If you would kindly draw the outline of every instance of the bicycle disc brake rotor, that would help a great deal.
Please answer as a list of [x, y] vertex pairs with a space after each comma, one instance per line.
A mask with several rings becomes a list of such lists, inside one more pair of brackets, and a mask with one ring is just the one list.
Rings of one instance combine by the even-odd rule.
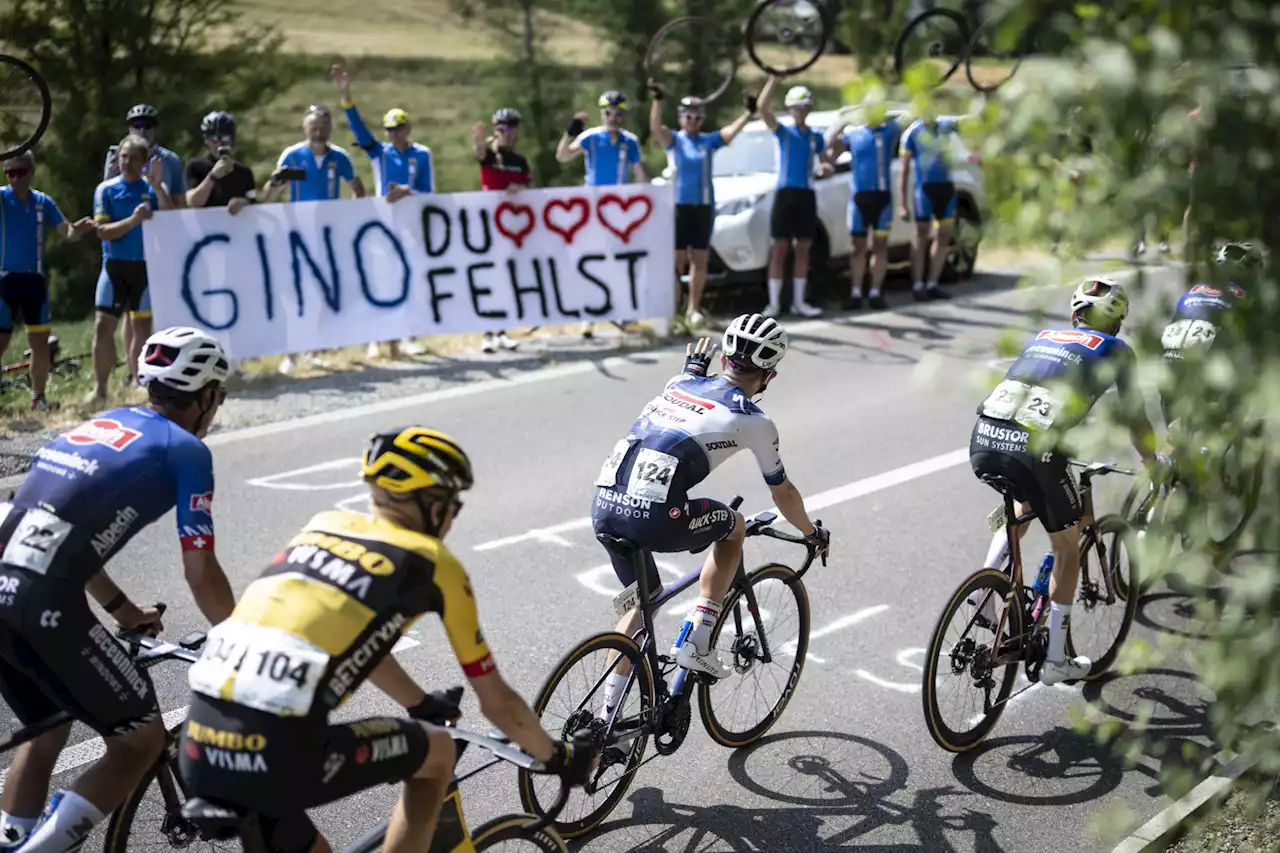
[[689, 702], [679, 697], [668, 700], [669, 704], [664, 715], [665, 730], [656, 734], [653, 741], [655, 749], [658, 753], [665, 756], [674, 753], [683, 743], [688, 733], [691, 722], [691, 707]]
[[736, 639], [732, 647], [734, 670], [739, 674], [745, 674], [753, 668], [755, 662], [760, 660], [760, 643], [753, 630]]

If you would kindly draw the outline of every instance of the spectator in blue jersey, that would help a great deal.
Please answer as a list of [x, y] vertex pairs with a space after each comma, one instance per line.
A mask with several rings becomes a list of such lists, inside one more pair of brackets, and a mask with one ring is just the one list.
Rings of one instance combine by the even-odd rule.
[[702, 125], [705, 118], [705, 104], [693, 96], [681, 99], [678, 110], [681, 129], [673, 134], [662, 122], [662, 102], [666, 92], [661, 85], [651, 80], [648, 87], [654, 93], [650, 113], [650, 127], [654, 137], [667, 152], [675, 169], [677, 268], [689, 268], [689, 297], [687, 317], [692, 326], [701, 325], [705, 319], [700, 309], [707, 273], [709, 245], [713, 229], [715, 203], [712, 176], [713, 155], [716, 150], [731, 143], [752, 116], [750, 108], [724, 129], [703, 132]]
[[[805, 299], [811, 245], [817, 233], [816, 195], [812, 186], [815, 158], [820, 158], [826, 147], [823, 135], [805, 124], [805, 120], [812, 108], [813, 98], [811, 91], [803, 86], [794, 86], [785, 94], [784, 103], [792, 118], [791, 125], [779, 122], [770, 107], [769, 102], [779, 78], [770, 76], [758, 98], [757, 107], [761, 119], [776, 137], [777, 187], [771, 213], [771, 251], [768, 274], [768, 304], [763, 312], [766, 317], [776, 317], [781, 311], [782, 278], [788, 249], [794, 244], [792, 311], [807, 317], [822, 315], [822, 309], [807, 303]], [[833, 172], [830, 163], [822, 161], [818, 170], [818, 177], [825, 177]]]
[[[307, 139], [284, 149], [263, 193], [268, 202], [281, 195], [287, 183], [291, 202], [336, 200], [340, 198], [342, 182], [349, 182], [354, 197], [364, 197], [366, 193], [361, 179], [355, 175], [353, 162], [345, 149], [329, 143], [333, 124], [331, 112], [323, 105], [310, 105], [304, 114], [302, 126]], [[286, 355], [279, 367], [279, 372], [287, 375], [293, 371], [295, 364], [292, 355]], [[317, 367], [325, 365], [313, 352], [301, 354], [304, 359]], [[285, 180], [285, 170], [300, 170], [304, 176], [295, 180]]]
[[[580, 154], [585, 158], [585, 186], [610, 186], [628, 183], [628, 175], [636, 183], [646, 183], [648, 179], [641, 158], [638, 137], [624, 127], [629, 110], [626, 96], [619, 90], [607, 90], [598, 98], [602, 125], [585, 128], [586, 112], [575, 114], [557, 145], [555, 155], [558, 162], [567, 163]], [[585, 321], [582, 328], [582, 336], [592, 337], [591, 322]]]
[[44, 269], [44, 247], [47, 230], [52, 229], [70, 241], [76, 241], [85, 233], [97, 230], [91, 217], [85, 217], [73, 224], [67, 221], [52, 198], [32, 188], [36, 167], [35, 156], [29, 151], [6, 160], [3, 168], [8, 184], [0, 192], [0, 358], [5, 353], [16, 321], [20, 319], [26, 330], [32, 353], [30, 371], [33, 409], [48, 409], [56, 406], [46, 402], [44, 395], [50, 364], [49, 336], [50, 328], [50, 311], [48, 285]]
[[[907, 206], [910, 175], [915, 174], [913, 198], [916, 234], [912, 257], [913, 297], [918, 301], [951, 298], [937, 285], [945, 264], [954, 223], [957, 203], [948, 150], [948, 136], [957, 133], [963, 117], [944, 116], [931, 119], [919, 118], [909, 126], [902, 137], [900, 148], [901, 170], [899, 177], [898, 215], [905, 222], [911, 217]], [[932, 236], [933, 248], [926, 270], [926, 251]]]
[[94, 217], [103, 246], [103, 266], [98, 280], [95, 301], [96, 310], [93, 355], [95, 386], [90, 402], [94, 404], [106, 403], [108, 378], [116, 363], [115, 331], [122, 313], [130, 312], [123, 331], [126, 366], [125, 385], [137, 382], [138, 359], [143, 343], [152, 331], [151, 306], [143, 239], [143, 223], [151, 218], [153, 211], [173, 209], [175, 205], [165, 187], [163, 162], [159, 155], [151, 156], [147, 170], [150, 147], [144, 137], [129, 135], [118, 145], [120, 174], [99, 184], [94, 193]]
[[861, 309], [867, 261], [869, 233], [872, 247], [870, 302], [871, 307], [880, 310], [888, 307], [881, 290], [887, 275], [889, 238], [893, 217], [891, 165], [895, 159], [903, 128], [898, 117], [885, 117], [876, 124], [864, 124], [849, 128], [831, 138], [828, 144], [826, 159], [832, 161], [844, 151], [851, 152], [851, 192], [847, 220], [852, 242], [850, 263], [852, 287], [844, 307], [850, 310]]
[[[159, 157], [163, 163], [163, 181], [175, 207], [185, 207], [185, 196], [187, 188], [182, 161], [176, 153], [156, 142], [160, 119], [160, 114], [156, 107], [148, 104], [139, 104], [132, 107], [126, 115], [126, 134], [137, 136], [145, 140], [149, 146], [148, 157], [143, 169], [145, 174], [153, 157]], [[104, 181], [120, 174], [120, 166], [118, 161], [119, 145], [114, 145], [109, 148], [104, 165]]]
[[[339, 92], [343, 109], [356, 142], [370, 156], [376, 196], [385, 198], [389, 202], [395, 202], [411, 193], [431, 193], [435, 191], [433, 157], [430, 148], [410, 140], [412, 126], [405, 110], [398, 108], [391, 109], [382, 117], [386, 142], [376, 140], [365, 124], [351, 96], [348, 75], [341, 65], [335, 63], [331, 68], [332, 79]], [[379, 342], [370, 342], [366, 357], [376, 358], [382, 354]], [[401, 342], [406, 352], [419, 355], [423, 350], [407, 340]], [[395, 358], [400, 347], [392, 340], [390, 357]]]

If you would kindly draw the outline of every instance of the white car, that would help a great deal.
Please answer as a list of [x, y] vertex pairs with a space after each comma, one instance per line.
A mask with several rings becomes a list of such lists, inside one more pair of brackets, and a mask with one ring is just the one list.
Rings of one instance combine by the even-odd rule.
[[[775, 167], [775, 137], [761, 120], [749, 122], [732, 143], [714, 153], [713, 176], [716, 210], [709, 265], [709, 283], [763, 283], [766, 277], [770, 246], [769, 225], [777, 178]], [[820, 230], [811, 251], [811, 278], [821, 297], [843, 293], [851, 249], [847, 213], [851, 193], [850, 170], [851, 154], [846, 151], [837, 159], [835, 175], [814, 181]], [[946, 279], [967, 278], [972, 274], [981, 236], [981, 213], [985, 204], [985, 189], [977, 156], [971, 153], [957, 134], [950, 134], [952, 174], [956, 187], [957, 219], [947, 263]], [[914, 221], [906, 222], [896, 218], [897, 184], [901, 168], [896, 158], [891, 168], [894, 217], [889, 240], [891, 270], [908, 264], [915, 231]], [[861, 123], [861, 107], [848, 107], [838, 110], [811, 112], [807, 124], [825, 135], [833, 125], [852, 126]], [[664, 183], [674, 176], [670, 165], [654, 183]], [[779, 111], [778, 123], [792, 123], [791, 117]], [[902, 115], [904, 110], [890, 108], [889, 115]], [[820, 274], [825, 268], [836, 274]]]

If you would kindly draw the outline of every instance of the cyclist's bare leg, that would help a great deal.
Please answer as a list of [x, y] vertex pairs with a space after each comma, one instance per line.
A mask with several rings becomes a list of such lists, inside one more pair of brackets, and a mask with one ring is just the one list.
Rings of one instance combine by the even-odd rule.
[[95, 400], [105, 402], [107, 398], [107, 385], [110, 374], [115, 365], [117, 356], [115, 334], [119, 319], [116, 315], [97, 310], [95, 318], [94, 338], [92, 346], [92, 355], [95, 385], [93, 395]]
[[423, 723], [429, 737], [429, 748], [427, 758], [413, 777], [405, 780], [404, 787], [391, 816], [381, 849], [386, 853], [405, 853], [428, 850], [439, 817], [441, 806], [453, 773], [456, 752], [452, 738], [442, 729]]
[[863, 285], [865, 278], [867, 266], [867, 250], [868, 240], [866, 236], [851, 236], [852, 250], [850, 255], [851, 299], [861, 299], [863, 293]]
[[55, 764], [70, 735], [72, 724], [69, 722], [19, 746], [4, 781], [3, 793], [0, 797], [0, 806], [5, 814], [26, 819], [35, 819], [39, 817], [48, 796], [49, 785]]
[[879, 294], [887, 276], [888, 262], [888, 251], [889, 245], [888, 234], [873, 233], [872, 241], [871, 284], [871, 292], [873, 296]]
[[[984, 563], [984, 568], [1001, 570], [1009, 554], [1009, 540], [1006, 527], [994, 533], [987, 557]], [[1016, 533], [1019, 543], [1023, 540], [1030, 527], [1030, 521], [1017, 526]], [[1017, 506], [1017, 511], [1020, 516], [1028, 514], [1031, 510], [1030, 504], [1026, 502], [1020, 502]]]
[[705, 288], [708, 270], [709, 251], [705, 249], [694, 249], [689, 251], [690, 260], [689, 264], [690, 276], [689, 290], [690, 294], [689, 301], [689, 307], [691, 311], [700, 312], [701, 308], [701, 301]]
[[1050, 597], [1051, 603], [1049, 645], [1045, 664], [1040, 673], [1041, 683], [1052, 684], [1071, 678], [1078, 678], [1088, 674], [1090, 662], [1086, 657], [1067, 658], [1065, 648], [1066, 636], [1069, 631], [1071, 608], [1075, 596], [1079, 572], [1079, 537], [1080, 525], [1078, 522], [1065, 529], [1049, 534], [1055, 559], [1050, 585]]
[[127, 343], [126, 354], [127, 360], [126, 369], [129, 370], [135, 385], [138, 384], [138, 360], [145, 342], [152, 332], [153, 328], [153, 320], [150, 312], [129, 315], [127, 330], [132, 330], [132, 336]]
[[947, 223], [939, 223], [937, 230], [932, 254], [928, 281], [929, 285], [935, 285], [939, 282], [945, 263], [949, 248], [953, 225], [948, 221]]
[[916, 221], [916, 238], [912, 250], [912, 274], [914, 283], [921, 284], [925, 281], [926, 250], [930, 242], [933, 224], [930, 220]]
[[745, 518], [743, 514], [735, 511], [735, 525], [731, 533], [726, 538], [714, 543], [701, 571], [699, 588], [701, 597], [719, 602], [727, 592], [740, 562], [745, 538]]

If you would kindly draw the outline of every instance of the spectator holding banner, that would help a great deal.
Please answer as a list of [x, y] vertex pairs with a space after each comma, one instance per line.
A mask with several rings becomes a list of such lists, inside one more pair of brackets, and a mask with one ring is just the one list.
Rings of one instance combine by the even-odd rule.
[[[567, 163], [579, 155], [584, 157], [586, 169], [585, 186], [612, 186], [628, 183], [628, 174], [637, 184], [649, 181], [641, 161], [638, 137], [624, 127], [629, 110], [626, 96], [619, 90], [607, 90], [598, 98], [602, 125], [587, 129], [584, 124], [588, 116], [585, 112], [575, 114], [557, 145], [555, 155], [558, 162]], [[583, 321], [582, 336], [590, 338], [592, 334], [590, 321]]]
[[149, 293], [142, 227], [156, 209], [167, 210], [176, 207], [165, 188], [163, 160], [160, 155], [152, 155], [144, 176], [144, 167], [151, 149], [146, 139], [131, 134], [118, 145], [120, 174], [99, 184], [94, 195], [94, 217], [103, 246], [104, 263], [97, 283], [95, 329], [92, 351], [96, 387], [89, 401], [98, 405], [107, 401], [107, 382], [116, 362], [115, 331], [122, 313], [129, 312], [123, 335], [126, 358], [125, 386], [137, 381], [138, 359], [143, 343], [151, 332], [151, 298]]
[[[140, 137], [148, 143], [149, 149], [143, 171], [145, 175], [152, 158], [159, 157], [163, 163], [163, 181], [175, 207], [184, 207], [187, 188], [181, 158], [174, 152], [156, 142], [161, 117], [156, 107], [148, 104], [137, 104], [130, 109], [126, 116], [127, 134]], [[104, 165], [104, 181], [120, 174], [119, 145], [114, 145], [109, 148]]]
[[662, 102], [666, 94], [663, 85], [650, 80], [649, 87], [654, 96], [650, 112], [650, 128], [655, 138], [668, 154], [675, 168], [676, 222], [675, 226], [677, 268], [689, 268], [689, 299], [687, 316], [691, 325], [700, 326], [705, 319], [700, 307], [708, 269], [708, 250], [713, 229], [715, 204], [712, 176], [712, 161], [715, 150], [730, 144], [750, 119], [755, 107], [755, 97], [747, 96], [747, 110], [726, 128], [709, 132], [701, 130], [706, 108], [699, 98], [685, 97], [679, 103], [680, 130], [673, 134], [662, 122]]
[[30, 372], [32, 395], [32, 409], [51, 409], [57, 406], [46, 401], [44, 396], [51, 358], [49, 349], [50, 309], [48, 285], [44, 272], [44, 249], [46, 233], [51, 227], [69, 241], [76, 241], [85, 233], [97, 230], [91, 217], [85, 217], [73, 224], [67, 222], [52, 197], [32, 188], [36, 167], [35, 156], [28, 150], [5, 161], [4, 169], [8, 184], [0, 192], [0, 357], [6, 351], [16, 319], [20, 318], [26, 330], [32, 354]]
[[[312, 105], [305, 111], [302, 124], [306, 139], [287, 148], [283, 151], [265, 189], [265, 197], [269, 202], [279, 196], [287, 183], [291, 202], [335, 200], [341, 197], [341, 184], [344, 180], [350, 184], [353, 196], [359, 198], [366, 195], [362, 181], [355, 175], [352, 160], [345, 150], [329, 143], [333, 124], [331, 112], [323, 105]], [[296, 365], [291, 355], [286, 355], [279, 367], [279, 373], [290, 374]], [[303, 353], [302, 357], [316, 366], [325, 366], [313, 353]]]
[[[473, 144], [475, 159], [479, 165], [482, 190], [504, 190], [511, 193], [533, 185], [531, 169], [528, 159], [514, 149], [522, 117], [516, 109], [504, 106], [492, 115], [493, 135], [486, 138], [484, 122], [478, 122], [473, 127]], [[483, 351], [492, 354], [500, 345], [503, 349], [514, 350], [520, 345], [508, 337], [504, 329], [496, 332], [484, 332]]]

